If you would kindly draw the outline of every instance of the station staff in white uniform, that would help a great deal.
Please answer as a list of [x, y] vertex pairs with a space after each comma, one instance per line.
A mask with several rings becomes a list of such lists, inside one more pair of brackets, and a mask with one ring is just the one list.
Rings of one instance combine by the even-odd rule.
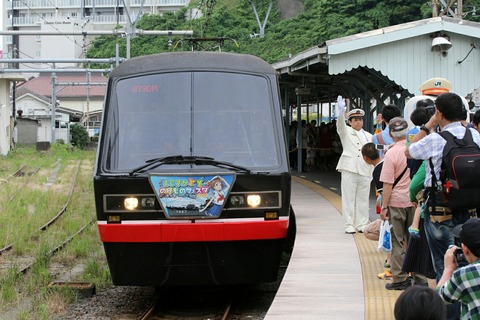
[[337, 126], [337, 131], [341, 140], [343, 151], [337, 165], [336, 170], [341, 173], [341, 183], [342, 213], [344, 221], [344, 226], [346, 234], [353, 234], [357, 232], [363, 232], [364, 228], [369, 222], [369, 201], [370, 185], [373, 167], [367, 164], [363, 159], [361, 151], [363, 145], [372, 141], [372, 134], [363, 129], [363, 120], [365, 112], [360, 109], [354, 109], [348, 112], [348, 117], [349, 127], [345, 121], [345, 102], [342, 96], [338, 96], [337, 105], [337, 113], [338, 117]]

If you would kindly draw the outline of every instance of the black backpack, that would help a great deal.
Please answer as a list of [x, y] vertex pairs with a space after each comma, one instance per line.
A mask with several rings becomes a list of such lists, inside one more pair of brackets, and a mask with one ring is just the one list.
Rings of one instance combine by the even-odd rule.
[[474, 141], [470, 129], [466, 128], [465, 134], [463, 138], [457, 138], [451, 133], [447, 131], [443, 131], [439, 133], [447, 142], [443, 150], [442, 162], [440, 175], [444, 199], [447, 206], [454, 209], [472, 209], [480, 207], [480, 148]]

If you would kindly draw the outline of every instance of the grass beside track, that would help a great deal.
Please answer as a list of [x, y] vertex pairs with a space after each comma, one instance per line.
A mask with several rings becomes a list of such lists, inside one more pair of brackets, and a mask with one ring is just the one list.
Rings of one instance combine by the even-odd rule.
[[[67, 288], [51, 289], [47, 285], [63, 273], [75, 267], [82, 266], [83, 272], [77, 274], [69, 281], [82, 282], [92, 282], [99, 288], [111, 283], [110, 277], [95, 223], [91, 225], [64, 248], [51, 258], [46, 254], [95, 219], [95, 213], [93, 193], [93, 173], [95, 150], [82, 150], [63, 144], [53, 144], [49, 151], [36, 151], [35, 147], [27, 147], [19, 146], [4, 157], [0, 158], [0, 249], [12, 243], [13, 249], [0, 255], [0, 314], [9, 313], [15, 315], [15, 319], [48, 319], [63, 313], [67, 304], [76, 301], [76, 293]], [[73, 187], [73, 193], [65, 213], [51, 226], [41, 233], [38, 229], [51, 219], [60, 211], [67, 201]], [[23, 276], [17, 272], [26, 260], [35, 261], [32, 269]], [[20, 174], [12, 175], [21, 168]], [[26, 306], [21, 301], [30, 301]]]

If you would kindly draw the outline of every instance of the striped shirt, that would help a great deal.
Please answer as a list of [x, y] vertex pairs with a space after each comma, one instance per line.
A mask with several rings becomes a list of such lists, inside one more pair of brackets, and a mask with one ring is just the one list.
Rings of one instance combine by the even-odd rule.
[[450, 303], [458, 301], [461, 302], [461, 320], [480, 319], [480, 259], [475, 262], [464, 267], [456, 269], [449, 280], [444, 285], [437, 289], [439, 294], [443, 300]]
[[[438, 182], [440, 179], [440, 171], [443, 155], [443, 149], [446, 144], [446, 140], [442, 138], [439, 134], [433, 133], [414, 143], [411, 143], [408, 149], [411, 158], [425, 160], [431, 158], [435, 169], [435, 173]], [[465, 131], [465, 127], [459, 122], [453, 122], [442, 128], [442, 131], [448, 131], [458, 138], [463, 138]], [[426, 161], [426, 176], [424, 184], [425, 187], [432, 187], [432, 178], [430, 165], [430, 161]], [[472, 137], [476, 144], [480, 146], [480, 134], [474, 129], [470, 129], [472, 133]]]

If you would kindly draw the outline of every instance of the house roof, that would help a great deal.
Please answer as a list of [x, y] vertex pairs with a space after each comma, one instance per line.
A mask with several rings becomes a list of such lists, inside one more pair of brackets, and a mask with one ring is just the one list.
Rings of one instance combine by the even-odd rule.
[[328, 47], [328, 53], [332, 55], [345, 53], [351, 51], [357, 51], [362, 49], [416, 37], [420, 36], [433, 34], [439, 31], [449, 32], [471, 37], [476, 38], [480, 38], [479, 23], [442, 16], [440, 17], [430, 18], [406, 23], [387, 27], [357, 34], [340, 38], [329, 40], [325, 42], [325, 46]]
[[3, 79], [13, 81], [25, 81], [29, 78], [24, 74], [20, 73], [7, 73], [9, 74], [0, 73], [0, 79]]
[[23, 86], [19, 88], [18, 88], [16, 92], [16, 99], [18, 100], [25, 96], [32, 96], [37, 99], [43, 102], [48, 105], [51, 104], [51, 99], [48, 98], [35, 92], [28, 88]]
[[[56, 97], [65, 99], [83, 97], [83, 98], [87, 96], [87, 91], [89, 91], [88, 95], [92, 98], [103, 98], [106, 91], [107, 78], [100, 74], [91, 74], [89, 83], [91, 84], [89, 90], [87, 88], [87, 79], [85, 74], [70, 73], [58, 73], [56, 76]], [[40, 73], [40, 75], [25, 82], [18, 85], [17, 89], [26, 88], [30, 90], [30, 91], [42, 96], [48, 97], [52, 97], [52, 78], [51, 74], [45, 73]], [[95, 85], [100, 83], [105, 84], [106, 85]], [[72, 85], [65, 85], [67, 83]]]

